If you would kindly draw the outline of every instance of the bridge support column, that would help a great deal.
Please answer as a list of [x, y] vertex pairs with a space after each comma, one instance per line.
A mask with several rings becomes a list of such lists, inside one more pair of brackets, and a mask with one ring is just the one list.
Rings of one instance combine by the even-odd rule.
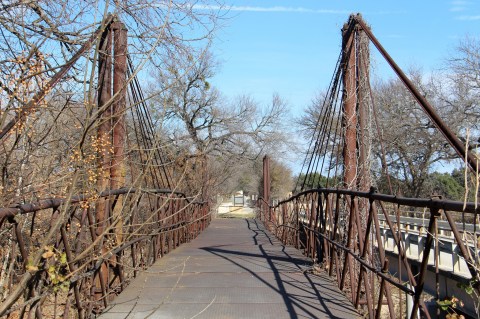
[[344, 167], [344, 187], [347, 189], [355, 189], [357, 173], [357, 94], [356, 61], [355, 24], [356, 23], [349, 23], [342, 29], [343, 79], [343, 85], [344, 89], [343, 100], [343, 117], [342, 124], [344, 136], [344, 147], [343, 151]]
[[[98, 75], [98, 106], [101, 112], [99, 118], [98, 124], [96, 145], [98, 156], [97, 192], [101, 192], [109, 189], [110, 163], [110, 138], [109, 133], [111, 129], [110, 121], [111, 117], [112, 80], [111, 79], [112, 55], [112, 33], [109, 25], [105, 30], [100, 40], [99, 52]], [[106, 222], [108, 215], [108, 199], [103, 198], [99, 198], [96, 203], [95, 212], [95, 232], [96, 238], [101, 237], [97, 252], [101, 255], [106, 254], [104, 232], [107, 227]], [[103, 301], [103, 306], [107, 307], [108, 303], [106, 296], [108, 288], [107, 287], [109, 280], [109, 272], [107, 263], [103, 262], [95, 277], [94, 288], [94, 295], [96, 300]]]
[[270, 211], [270, 207], [269, 207], [271, 199], [270, 198], [270, 160], [269, 158], [266, 154], [263, 159], [263, 198], [265, 202], [264, 207], [264, 218], [270, 220], [268, 221], [272, 221], [272, 217]]
[[370, 154], [371, 138], [372, 134], [370, 125], [371, 105], [370, 82], [369, 72], [370, 64], [370, 58], [369, 41], [368, 37], [360, 25], [356, 24], [357, 44], [356, 43], [357, 59], [357, 100], [359, 132], [358, 150], [359, 152], [357, 186], [360, 191], [369, 191], [371, 185], [370, 170]]
[[[349, 22], [342, 28], [342, 61], [343, 75], [342, 79], [343, 83], [343, 108], [342, 131], [344, 136], [343, 155], [344, 167], [343, 178], [344, 188], [349, 189], [356, 189], [357, 165], [357, 111], [356, 58], [355, 31], [355, 24], [351, 16]], [[351, 256], [347, 255], [345, 261], [340, 288], [342, 289], [346, 278], [348, 268], [351, 289], [351, 293], [352, 302], [354, 302], [355, 289], [354, 278], [357, 272], [354, 268], [354, 264]], [[355, 216], [357, 212], [354, 198], [352, 198], [352, 203], [348, 205], [349, 209], [348, 216], [349, 220], [348, 225], [348, 248], [352, 247], [356, 243], [351, 239], [355, 237], [356, 230], [354, 226]]]
[[[369, 59], [368, 40], [362, 28], [356, 21], [362, 17], [352, 15], [342, 30], [342, 40], [343, 98], [342, 102], [343, 110], [342, 126], [344, 137], [343, 153], [344, 173], [343, 185], [346, 189], [367, 191], [370, 185], [368, 157], [369, 142], [367, 129], [369, 106]], [[368, 203], [367, 199], [358, 199], [352, 195], [348, 206], [349, 230], [347, 246], [361, 254], [363, 258], [371, 258], [368, 244], [371, 236], [369, 228], [367, 227]], [[367, 308], [370, 318], [373, 318], [374, 308], [371, 290], [371, 279], [362, 266], [355, 266], [351, 256], [347, 255], [345, 267], [348, 267], [350, 284], [352, 291], [352, 300], [358, 308], [360, 301], [360, 296], [365, 295]], [[346, 270], [342, 277], [346, 276]]]
[[344, 147], [343, 151], [344, 163], [344, 187], [348, 189], [357, 189], [363, 191], [368, 191], [370, 187], [370, 169], [369, 160], [370, 156], [369, 152], [371, 131], [368, 125], [370, 116], [370, 102], [369, 68], [370, 64], [369, 49], [369, 41], [367, 36], [362, 27], [356, 21], [362, 17], [352, 16], [349, 21], [342, 30], [342, 48], [343, 56], [342, 60], [343, 74], [342, 80], [344, 89], [343, 100], [343, 117], [342, 124], [344, 136]]
[[[125, 114], [126, 106], [125, 96], [126, 92], [127, 42], [127, 30], [121, 22], [112, 22], [105, 30], [101, 37], [98, 68], [98, 104], [100, 115], [98, 120], [97, 137], [96, 145], [98, 157], [98, 170], [97, 191], [100, 192], [111, 189], [117, 189], [124, 186], [126, 173], [125, 164], [125, 150], [126, 133]], [[100, 237], [98, 252], [103, 257], [111, 247], [106, 247], [122, 242], [122, 229], [123, 225], [122, 216], [123, 201], [122, 196], [117, 196], [114, 200], [102, 198], [97, 201], [95, 209], [96, 237]], [[110, 265], [116, 266], [115, 275], [120, 277], [120, 283], [123, 273], [115, 256], [110, 259], [110, 263], [104, 261], [95, 277], [94, 292], [96, 300], [102, 300], [104, 305], [107, 306], [109, 285], [113, 282], [110, 276]], [[105, 233], [108, 225], [114, 223], [115, 238]]]
[[[113, 125], [112, 140], [113, 155], [110, 169], [111, 189], [117, 189], [125, 186], [125, 178], [126, 174], [125, 159], [126, 127], [125, 119], [126, 103], [125, 97], [126, 89], [127, 47], [127, 30], [123, 24], [124, 23], [116, 22], [112, 24], [114, 40], [114, 55], [113, 78], [113, 88], [114, 100], [112, 106], [112, 121]], [[114, 221], [118, 221], [115, 230], [116, 238], [118, 243], [122, 242], [122, 229], [123, 223], [122, 218], [123, 200], [122, 196], [119, 196], [113, 209], [113, 217]]]

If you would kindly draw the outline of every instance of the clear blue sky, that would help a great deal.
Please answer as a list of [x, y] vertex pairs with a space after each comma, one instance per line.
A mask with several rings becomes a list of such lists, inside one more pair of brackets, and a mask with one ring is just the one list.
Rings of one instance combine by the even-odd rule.
[[[350, 13], [361, 13], [378, 39], [402, 68], [406, 70], [411, 66], [420, 67], [426, 72], [441, 68], [447, 57], [453, 53], [456, 45], [467, 35], [474, 37], [480, 36], [480, 0], [392, 1], [353, 0], [347, 1], [285, 1], [255, 0], [245, 1], [225, 0], [230, 9], [224, 28], [219, 32], [213, 50], [222, 65], [212, 82], [225, 96], [232, 98], [241, 94], [249, 94], [259, 102], [267, 103], [275, 91], [288, 102], [293, 116], [298, 116], [311, 101], [316, 92], [326, 89], [330, 81], [341, 46], [341, 28], [348, 19]], [[375, 57], [372, 63], [376, 68], [375, 72], [383, 77], [393, 76], [386, 71], [387, 65]]]

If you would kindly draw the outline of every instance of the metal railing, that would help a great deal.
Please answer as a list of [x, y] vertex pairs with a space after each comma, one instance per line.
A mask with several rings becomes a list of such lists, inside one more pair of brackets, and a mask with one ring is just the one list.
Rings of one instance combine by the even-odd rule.
[[[258, 216], [273, 233], [285, 244], [292, 245], [302, 250], [325, 270], [337, 282], [338, 286], [350, 299], [357, 309], [361, 307], [370, 318], [378, 318], [382, 317], [398, 318], [402, 312], [408, 314], [411, 318], [416, 318], [420, 309], [424, 318], [431, 318], [425, 302], [426, 295], [424, 289], [427, 267], [433, 251], [433, 270], [439, 272], [438, 224], [441, 218], [448, 224], [458, 251], [459, 258], [465, 261], [472, 279], [473, 288], [478, 292], [478, 251], [473, 251], [480, 237], [476, 231], [469, 237], [459, 231], [455, 220], [461, 217], [474, 220], [479, 211], [474, 204], [435, 199], [413, 199], [380, 194], [373, 191], [367, 192], [321, 188], [302, 192], [274, 206], [269, 206], [265, 201], [259, 200]], [[424, 209], [424, 215], [428, 222], [421, 261], [415, 268], [408, 259], [405, 244], [401, 239], [400, 218], [400, 211], [413, 211], [420, 208]], [[391, 233], [400, 264], [399, 272], [391, 273], [382, 234], [387, 226]], [[407, 313], [407, 299], [414, 301]], [[402, 272], [408, 279], [407, 283], [402, 280]], [[381, 227], [379, 215], [385, 224]], [[408, 296], [402, 300], [403, 293]]]
[[[11, 315], [18, 317], [88, 318], [106, 308], [114, 296], [121, 292], [132, 278], [152, 264], [159, 258], [181, 244], [194, 238], [209, 225], [210, 217], [209, 203], [191, 201], [182, 194], [164, 189], [149, 190], [128, 188], [123, 188], [104, 192], [96, 196], [79, 195], [68, 198], [56, 198], [14, 207], [0, 208], [1, 268], [0, 276], [3, 300], [0, 306], [0, 316]], [[107, 206], [107, 220], [100, 225], [96, 220], [95, 209], [99, 204]], [[115, 206], [121, 206], [121, 214], [114, 217], [113, 212], [118, 210]]]

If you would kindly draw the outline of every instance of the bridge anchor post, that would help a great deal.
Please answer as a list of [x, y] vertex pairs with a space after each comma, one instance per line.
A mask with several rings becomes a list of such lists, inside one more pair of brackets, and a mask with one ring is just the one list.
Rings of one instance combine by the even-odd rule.
[[[127, 44], [127, 31], [123, 23], [116, 21], [108, 25], [101, 37], [98, 67], [98, 105], [100, 113], [98, 120], [97, 136], [98, 160], [98, 172], [97, 191], [102, 192], [107, 190], [117, 189], [125, 186], [126, 171], [125, 166], [125, 156], [126, 126], [125, 121], [126, 101], [125, 96], [126, 92]], [[123, 224], [122, 214], [123, 206], [123, 196], [119, 195], [112, 200], [105, 198], [98, 199], [95, 209], [96, 236], [101, 238], [98, 248], [98, 252], [101, 258], [106, 255], [111, 248], [122, 242]], [[123, 283], [123, 271], [121, 267], [120, 256], [112, 256], [108, 262], [103, 262], [95, 277], [94, 288], [95, 299], [103, 302], [104, 307], [108, 305], [108, 294], [111, 286], [117, 283]], [[113, 225], [114, 234], [105, 234], [108, 224]], [[113, 273], [110, 272], [111, 266], [115, 268]]]

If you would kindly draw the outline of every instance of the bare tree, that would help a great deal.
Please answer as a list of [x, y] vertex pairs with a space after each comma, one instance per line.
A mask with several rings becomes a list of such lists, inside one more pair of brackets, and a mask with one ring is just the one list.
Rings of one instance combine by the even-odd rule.
[[[448, 89], [444, 94], [443, 99], [448, 106], [457, 110], [455, 114], [455, 122], [460, 125], [459, 131], [461, 135], [465, 140], [466, 129], [469, 128], [475, 136], [480, 136], [478, 122], [480, 114], [480, 42], [478, 39], [467, 37], [459, 43], [453, 56], [447, 60], [447, 68], [446, 73], [449, 80], [448, 85]], [[479, 142], [474, 140], [475, 144]]]
[[151, 86], [150, 95], [155, 96], [155, 102], [152, 106], [162, 120], [163, 130], [173, 144], [183, 151], [185, 159], [197, 160], [202, 158], [211, 162], [210, 167], [215, 170], [209, 176], [215, 176], [217, 186], [221, 185], [234, 175], [236, 170], [242, 170], [245, 161], [253, 161], [266, 152], [272, 150], [281, 148], [285, 139], [283, 129], [285, 120], [287, 115], [286, 104], [278, 95], [274, 95], [270, 105], [262, 107], [249, 96], [241, 96], [232, 101], [224, 99], [217, 89], [211, 86], [209, 80], [215, 73], [217, 66], [216, 62], [208, 50], [202, 50], [197, 54], [198, 58], [194, 59], [191, 52], [184, 55], [176, 54], [165, 61], [166, 69], [155, 74], [156, 80]]
[[[380, 82], [375, 87], [375, 101], [377, 105], [378, 122], [382, 133], [382, 141], [386, 157], [386, 164], [391, 175], [396, 180], [400, 182], [403, 195], [416, 197], [432, 195], [424, 193], [424, 185], [434, 164], [454, 158], [453, 151], [411, 95], [399, 80], [391, 80], [386, 82]], [[410, 77], [426, 98], [437, 106], [437, 111], [446, 119], [452, 112], [451, 108], [446, 108], [441, 104], [440, 95], [433, 84], [440, 79], [434, 77], [425, 80], [420, 71], [410, 71]], [[375, 151], [377, 158], [381, 158], [381, 150], [378, 144]]]

